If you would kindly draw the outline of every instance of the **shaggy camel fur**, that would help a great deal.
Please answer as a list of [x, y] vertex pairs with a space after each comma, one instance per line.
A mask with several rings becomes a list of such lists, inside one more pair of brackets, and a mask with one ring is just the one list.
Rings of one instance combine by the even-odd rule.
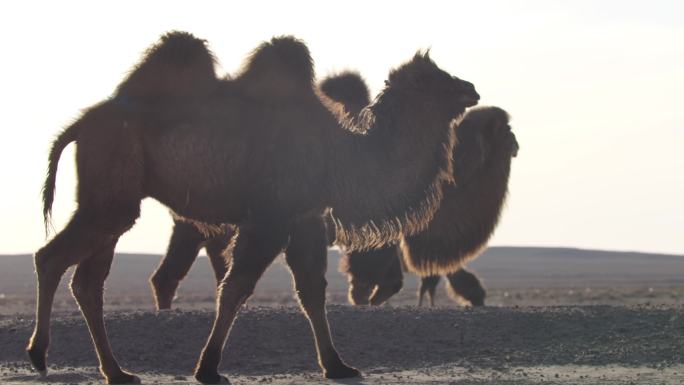
[[426, 229], [422, 232], [404, 237], [401, 241], [404, 262], [409, 270], [422, 276], [455, 272], [467, 261], [477, 256], [482, 251], [498, 223], [507, 193], [512, 158], [517, 156], [519, 146], [509, 124], [509, 117], [506, 111], [496, 107], [471, 109], [458, 129], [458, 145], [454, 153], [454, 174], [457, 184], [444, 186], [445, 198], [442, 202], [441, 206]]
[[[53, 200], [57, 165], [62, 149], [71, 142], [77, 143], [78, 206], [67, 226], [34, 255], [39, 287], [35, 328], [27, 349], [33, 367], [45, 374], [51, 310], [55, 291], [67, 267], [77, 264], [71, 287], [88, 326], [100, 364], [100, 369], [108, 383], [138, 383], [140, 378], [121, 369], [109, 344], [103, 317], [103, 286], [110, 268], [118, 238], [134, 224], [140, 212], [140, 200], [152, 196], [183, 218], [207, 224], [207, 230], [224, 222], [239, 226], [230, 269], [218, 288], [216, 318], [195, 370], [195, 378], [202, 383], [229, 382], [217, 372], [222, 352], [238, 309], [250, 295], [264, 270], [282, 250], [286, 250], [298, 297], [314, 333], [319, 363], [328, 378], [356, 377], [360, 372], [344, 363], [332, 343], [325, 310], [326, 231], [323, 216], [328, 207], [334, 216], [337, 238], [354, 248], [376, 246], [422, 230], [434, 214], [442, 198], [442, 186], [453, 179], [451, 156], [455, 140], [454, 128], [466, 108], [476, 104], [479, 98], [472, 84], [440, 70], [427, 54], [416, 54], [410, 61], [391, 71], [386, 86], [376, 100], [362, 112], [358, 131], [342, 126], [313, 85], [313, 64], [306, 45], [291, 37], [276, 38], [259, 46], [234, 78], [216, 79], [212, 58], [203, 41], [185, 33], [170, 33], [153, 46], [110, 98], [86, 110], [83, 116], [59, 135], [51, 149], [43, 199], [46, 220]], [[387, 187], [392, 194], [376, 194]]]
[[[180, 283], [189, 271], [200, 250], [204, 247], [212, 266], [218, 286], [228, 269], [229, 261], [231, 257], [230, 242], [233, 238], [236, 228], [228, 226], [217, 234], [208, 234], [192, 224], [174, 217], [174, 226], [166, 254], [150, 279], [150, 283], [155, 301], [158, 310], [170, 309], [177, 289]], [[362, 109], [370, 104], [370, 93], [364, 79], [356, 72], [346, 71], [339, 74], [326, 77], [319, 83], [319, 90], [333, 101], [340, 104], [333, 110], [340, 120], [350, 120], [355, 125]], [[335, 228], [329, 216], [326, 216], [326, 227], [328, 231], [328, 241], [331, 245], [335, 238], [334, 232]]]
[[[518, 144], [510, 128], [508, 114], [500, 108], [488, 107], [469, 110], [457, 130], [458, 145], [454, 148], [454, 171], [456, 184], [445, 186], [441, 206], [428, 226], [423, 232], [401, 238], [399, 251], [393, 246], [367, 253], [357, 251], [344, 255], [343, 272], [347, 272], [350, 285], [350, 299], [355, 303], [381, 304], [400, 289], [400, 273], [396, 273], [399, 258], [403, 258], [406, 269], [423, 277], [419, 291], [419, 305], [427, 292], [432, 305], [440, 274], [446, 274], [452, 295], [463, 302], [478, 305], [484, 304], [485, 290], [477, 277], [462, 267], [467, 261], [477, 256], [485, 246], [497, 223], [505, 200], [512, 157], [517, 156]], [[370, 293], [370, 299], [358, 297], [361, 293]], [[382, 294], [374, 299], [374, 293]], [[363, 267], [364, 263], [370, 264], [368, 268]]]

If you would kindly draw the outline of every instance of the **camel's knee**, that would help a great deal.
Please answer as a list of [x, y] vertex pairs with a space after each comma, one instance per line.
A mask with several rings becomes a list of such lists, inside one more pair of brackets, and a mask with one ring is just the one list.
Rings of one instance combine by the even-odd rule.
[[83, 306], [83, 305], [102, 302], [103, 288], [103, 282], [95, 277], [90, 277], [86, 275], [82, 275], [77, 272], [72, 279], [70, 286], [72, 294], [78, 303]]
[[72, 279], [70, 286], [71, 292], [73, 296], [79, 304], [85, 301], [88, 297], [89, 287], [85, 284], [79, 280]]
[[53, 267], [48, 258], [49, 254], [44, 247], [34, 254], [34, 262], [35, 270], [39, 278], [44, 277], [48, 274], [53, 271]]
[[179, 284], [182, 277], [179, 279], [171, 277], [167, 272], [162, 269], [157, 269], [149, 279], [150, 284], [156, 289], [162, 289], [171, 287], [176, 288]]
[[234, 276], [229, 275], [218, 285], [218, 296], [220, 301], [232, 301], [236, 298], [246, 301], [253, 293], [259, 277], [249, 276]]
[[35, 271], [38, 277], [39, 283], [42, 282], [55, 280], [59, 281], [64, 273], [71, 264], [71, 263], [60, 256], [50, 252], [48, 245], [35, 253], [34, 258]]

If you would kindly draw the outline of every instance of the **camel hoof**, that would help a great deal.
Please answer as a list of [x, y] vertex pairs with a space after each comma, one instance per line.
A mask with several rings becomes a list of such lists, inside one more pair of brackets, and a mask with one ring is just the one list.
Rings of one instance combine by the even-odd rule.
[[168, 299], [157, 299], [157, 309], [155, 309], [159, 312], [164, 311], [168, 311], [172, 309], [172, 305], [173, 299], [175, 297], [172, 297]]
[[351, 367], [342, 364], [334, 369], [326, 370], [324, 374], [326, 378], [333, 379], [351, 378], [356, 377], [361, 377], [361, 372], [355, 368]]
[[124, 372], [119, 375], [107, 378], [105, 383], [113, 385], [115, 384], [119, 385], [126, 384], [142, 384], [141, 380], [138, 376], [128, 373]]
[[195, 379], [199, 382], [203, 384], [225, 384], [229, 385], [231, 384], [230, 380], [226, 377], [218, 374], [210, 375], [203, 375], [198, 373], [196, 374], [195, 375]]
[[172, 300], [158, 300], [157, 306], [156, 308], [157, 312], [169, 311], [172, 307]]
[[38, 349], [34, 348], [27, 349], [27, 354], [29, 358], [31, 364], [33, 368], [34, 368], [41, 378], [47, 377], [48, 370], [46, 364], [45, 354]]

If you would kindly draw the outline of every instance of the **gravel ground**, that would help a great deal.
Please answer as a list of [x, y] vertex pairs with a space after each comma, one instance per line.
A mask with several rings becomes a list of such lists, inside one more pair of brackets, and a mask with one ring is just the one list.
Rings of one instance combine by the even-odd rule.
[[[517, 385], [544, 384], [684, 384], [684, 256], [563, 249], [517, 248], [492, 248], [470, 265], [483, 279], [488, 289], [487, 307], [481, 309], [461, 308], [439, 288], [436, 308], [414, 308], [418, 278], [406, 274], [403, 289], [383, 308], [354, 308], [346, 305], [347, 279], [337, 271], [338, 252], [331, 250], [327, 277], [330, 320], [336, 345], [346, 361], [364, 372], [363, 378], [343, 381], [326, 381], [316, 364], [313, 339], [307, 322], [295, 304], [290, 273], [280, 259], [269, 268], [235, 325], [220, 369], [236, 384], [513, 384]], [[140, 375], [147, 384], [195, 384], [191, 373], [213, 319], [215, 282], [207, 260], [201, 257], [180, 287], [174, 311], [155, 313], [147, 279], [160, 259], [157, 255], [118, 255], [107, 283], [105, 312], [112, 344], [123, 366]], [[68, 274], [63, 280], [56, 296], [49, 378], [38, 380], [26, 361], [23, 351], [33, 326], [36, 282], [30, 255], [0, 256], [0, 384], [17, 385], [40, 383], [87, 385], [102, 383], [86, 326], [67, 288]]]
[[[335, 382], [354, 384], [481, 384], [490, 383], [513, 384], [684, 384], [684, 308], [680, 306], [487, 307], [479, 309], [395, 307], [387, 306], [373, 309], [331, 305], [329, 315], [336, 345], [346, 361], [364, 371], [364, 378]], [[241, 311], [228, 343], [221, 369], [236, 384], [266, 383], [277, 384], [326, 383], [316, 365], [313, 343], [308, 324], [297, 307], [264, 307], [248, 306]], [[142, 375], [144, 383], [194, 383], [191, 372], [213, 319], [212, 311], [174, 311], [165, 312], [111, 312], [107, 314], [108, 329], [114, 349], [124, 367]], [[59, 312], [54, 316], [50, 357], [51, 373], [47, 382], [58, 384], [85, 384], [101, 382], [94, 353], [82, 317], [77, 312]], [[34, 383], [36, 378], [26, 363], [23, 350], [32, 328], [32, 315], [0, 316], [0, 382], [8, 384]]]

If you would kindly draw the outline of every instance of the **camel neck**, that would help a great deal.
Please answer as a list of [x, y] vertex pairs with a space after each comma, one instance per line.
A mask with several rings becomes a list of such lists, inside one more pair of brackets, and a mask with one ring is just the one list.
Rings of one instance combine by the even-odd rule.
[[383, 244], [405, 233], [414, 233], [425, 227], [439, 204], [442, 194], [442, 183], [452, 179], [451, 155], [455, 140], [450, 117], [440, 115], [428, 102], [410, 103], [401, 95], [383, 94], [359, 118], [368, 126], [364, 134], [357, 134], [347, 131], [337, 137], [333, 168], [331, 174], [332, 212], [338, 228], [338, 238], [350, 247]]

